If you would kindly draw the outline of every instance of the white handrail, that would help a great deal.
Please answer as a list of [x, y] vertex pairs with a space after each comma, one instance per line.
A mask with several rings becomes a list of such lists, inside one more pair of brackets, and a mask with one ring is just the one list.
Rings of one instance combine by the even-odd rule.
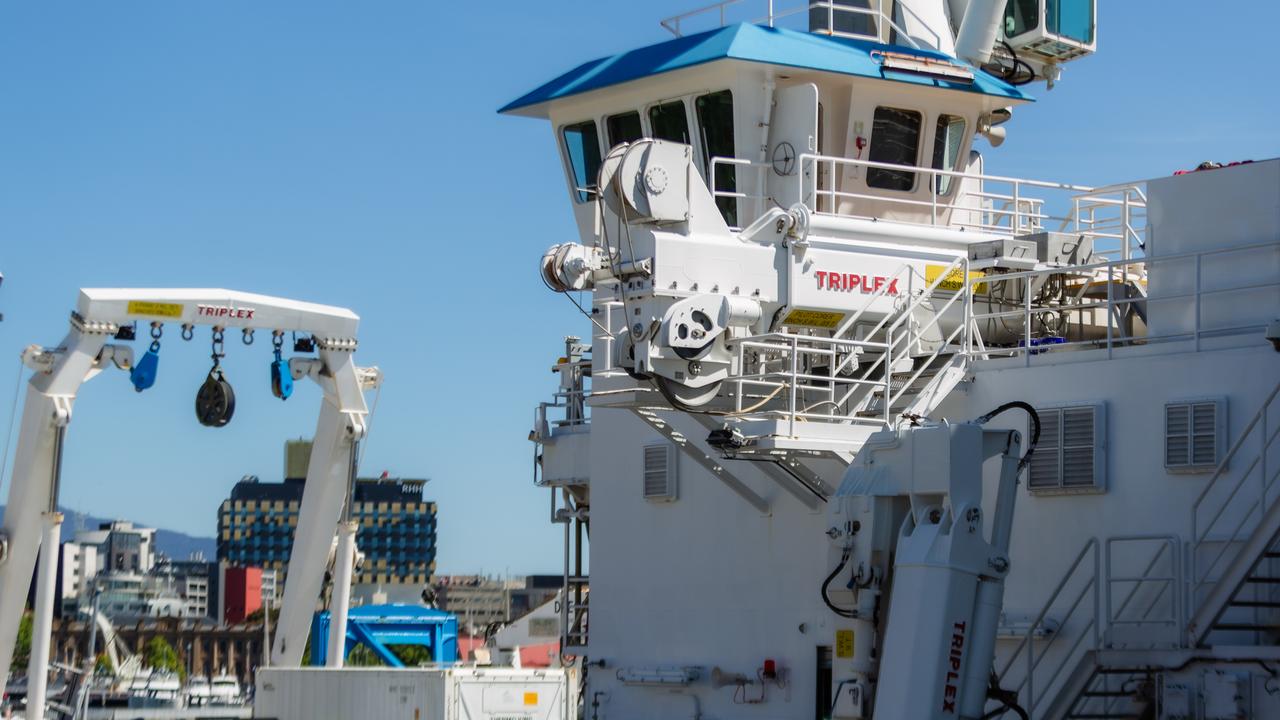
[[[810, 18], [813, 10], [826, 10], [827, 28], [822, 30], [806, 27], [807, 31], [835, 36], [886, 42], [889, 38], [885, 28], [891, 29], [897, 33], [897, 39], [915, 49], [921, 49], [920, 44], [881, 10], [878, 2], [876, 8], [847, 5], [834, 0], [813, 0], [781, 9], [777, 8], [774, 0], [764, 0], [764, 14], [752, 16], [748, 13], [738, 20], [730, 20], [730, 9], [742, 4], [744, 0], [723, 0], [664, 18], [660, 22], [661, 26], [676, 37], [684, 37], [684, 21], [705, 16], [714, 16], [715, 27], [724, 27], [732, 22], [743, 22], [774, 27], [782, 20], [800, 15]], [[873, 32], [834, 31], [836, 15], [851, 15], [872, 17]], [[935, 47], [940, 44], [940, 38], [932, 31]]]

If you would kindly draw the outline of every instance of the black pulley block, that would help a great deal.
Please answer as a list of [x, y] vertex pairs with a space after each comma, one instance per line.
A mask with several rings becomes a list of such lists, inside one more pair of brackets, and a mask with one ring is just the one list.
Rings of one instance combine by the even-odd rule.
[[231, 420], [235, 409], [235, 396], [231, 385], [223, 376], [220, 368], [214, 368], [210, 373], [198, 391], [195, 402], [195, 410], [198, 421], [203, 425], [210, 427], [223, 427]]

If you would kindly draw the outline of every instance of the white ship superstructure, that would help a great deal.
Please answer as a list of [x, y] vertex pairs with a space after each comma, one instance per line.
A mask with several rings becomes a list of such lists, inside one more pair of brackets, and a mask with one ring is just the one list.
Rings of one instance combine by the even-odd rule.
[[[580, 238], [549, 248], [539, 268], [550, 289], [570, 295], [589, 318], [590, 344], [569, 338], [556, 399], [539, 408], [531, 437], [539, 446], [537, 482], [552, 489], [553, 521], [565, 524], [562, 650], [581, 661], [583, 717], [850, 718], [960, 717], [1103, 718], [1280, 718], [1280, 286], [1280, 160], [1261, 161], [1106, 187], [999, 176], [975, 145], [999, 146], [1034, 81], [1064, 82], [1062, 65], [1097, 49], [1093, 2], [875, 1], [808, 3], [797, 14], [759, 2], [762, 17], [728, 23], [747, 3], [723, 3], [662, 22], [674, 39], [580, 66], [503, 108], [552, 123]], [[974, 466], [962, 445], [928, 441], [1019, 400], [1039, 417], [1039, 437], [1011, 505], [994, 451]], [[1009, 411], [987, 420], [982, 434], [1015, 429], [1026, 451], [1037, 424]], [[991, 553], [975, 563], [961, 551], [963, 531], [980, 535]], [[963, 595], [967, 620], [939, 625]], [[1006, 553], [999, 551], [1002, 519], [1009, 519]]]

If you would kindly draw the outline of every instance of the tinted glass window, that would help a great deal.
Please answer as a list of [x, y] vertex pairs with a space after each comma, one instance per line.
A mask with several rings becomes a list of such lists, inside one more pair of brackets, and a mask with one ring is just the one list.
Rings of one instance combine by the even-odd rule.
[[575, 192], [578, 202], [586, 202], [594, 192], [601, 160], [597, 127], [593, 121], [587, 121], [567, 126], [562, 131], [567, 156], [574, 175]]
[[[918, 156], [922, 116], [919, 112], [879, 106], [875, 111], [868, 159], [873, 162], [903, 165], [916, 165]], [[870, 187], [902, 191], [911, 191], [915, 183], [915, 172], [872, 167], [867, 169], [867, 183]]]
[[606, 121], [607, 136], [611, 148], [620, 144], [633, 142], [643, 137], [643, 132], [639, 112], [634, 111], [608, 117]]
[[687, 144], [691, 144], [688, 120], [683, 101], [678, 100], [650, 107], [648, 114], [654, 138]]
[[[736, 192], [736, 172], [732, 165], [720, 164], [715, 169], [715, 177], [712, 179], [712, 158], [735, 158], [732, 93], [726, 90], [701, 96], [696, 99], [695, 104], [701, 138], [704, 162], [704, 176], [710, 181], [713, 190]], [[716, 202], [728, 224], [736, 225], [736, 197], [717, 197]]]
[[1093, 42], [1094, 17], [1094, 0], [1047, 0], [1046, 9], [1046, 26], [1049, 31], [1086, 44]]
[[[965, 140], [965, 120], [961, 117], [943, 114], [939, 116], [935, 131], [933, 154], [931, 168], [950, 171], [959, 171], [960, 152]], [[941, 195], [948, 194], [957, 177], [938, 175], [935, 179], [935, 191]]]
[[1039, 0], [1009, 0], [1006, 6], [1004, 24], [1004, 36], [1011, 38], [1036, 28], [1039, 23]]

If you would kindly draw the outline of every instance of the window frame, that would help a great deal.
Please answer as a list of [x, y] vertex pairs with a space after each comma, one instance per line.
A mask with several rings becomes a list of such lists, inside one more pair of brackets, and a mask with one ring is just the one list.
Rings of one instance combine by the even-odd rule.
[[[722, 156], [712, 154], [704, 130], [703, 114], [699, 107], [699, 100], [716, 95], [727, 94], [729, 101], [728, 133], [732, 151], [728, 158], [736, 159], [737, 145], [736, 118], [733, 88], [729, 87], [718, 90], [712, 90], [696, 94], [688, 104], [692, 109], [695, 123], [691, 130], [691, 140], [696, 144], [696, 150], [701, 157], [704, 181], [712, 192], [715, 203], [726, 223], [737, 227], [741, 208], [737, 197], [714, 197], [716, 186], [715, 169], [712, 164], [713, 158]], [[732, 187], [728, 188], [728, 192], [738, 192], [738, 175], [736, 166], [730, 165], [725, 168], [728, 177], [732, 178]]]
[[[973, 133], [969, 132], [970, 120], [968, 116], [947, 112], [941, 112], [932, 117], [931, 127], [933, 128], [931, 140], [930, 167], [935, 170], [941, 170], [951, 172], [964, 172], [963, 166], [968, 157], [967, 149]], [[941, 134], [939, 124], [944, 116], [960, 120], [960, 143], [957, 147], [955, 167], [934, 167], [939, 141]], [[940, 198], [950, 198], [957, 192], [957, 188], [964, 178], [959, 176], [932, 174], [929, 191]], [[936, 192], [939, 180], [946, 180], [951, 181], [945, 192]]]
[[649, 138], [674, 142], [680, 141], [657, 137], [650, 114], [654, 108], [679, 102], [684, 110], [686, 129], [688, 136], [688, 143], [693, 149], [700, 167], [702, 154], [697, 129], [697, 119], [692, 100], [698, 93], [693, 93], [670, 98], [661, 99], [647, 104], [642, 108], [642, 120]]
[[[862, 174], [863, 185], [869, 190], [907, 195], [915, 195], [921, 187], [919, 182], [921, 173], [917, 170], [897, 170], [868, 166]], [[875, 117], [878, 110], [885, 109], [905, 113], [913, 113], [919, 116], [920, 124], [916, 134], [916, 144], [913, 160], [909, 167], [924, 167], [920, 157], [926, 149], [926, 133], [929, 127], [928, 123], [931, 116], [922, 109], [879, 104], [872, 106], [870, 128], [867, 149], [867, 161], [872, 162], [884, 162], [871, 159], [876, 146], [875, 133]], [[872, 174], [877, 171], [891, 173], [910, 173], [912, 177], [910, 189], [903, 189], [879, 186], [871, 183]]]
[[606, 154], [615, 147], [623, 142], [634, 142], [635, 140], [627, 140], [615, 141], [612, 136], [610, 122], [614, 119], [633, 114], [636, 116], [640, 131], [640, 135], [636, 140], [648, 137], [645, 121], [645, 113], [640, 109], [634, 108], [605, 115], [602, 120], [604, 128], [604, 139], [608, 146], [605, 152]]
[[[1057, 460], [1056, 485], [1034, 485], [1032, 475], [1035, 467], [1028, 467], [1026, 486], [1029, 492], [1037, 496], [1103, 494], [1108, 491], [1108, 479], [1107, 475], [1108, 457], [1107, 403], [1103, 401], [1082, 401], [1077, 402], [1054, 404], [1035, 408], [1042, 420], [1049, 413], [1057, 413], [1057, 436], [1050, 442], [1048, 438], [1041, 437], [1031, 461], [1033, 466], [1037, 460], [1043, 462], [1044, 452], [1055, 451]], [[1085, 409], [1093, 410], [1093, 439], [1088, 447], [1092, 447], [1092, 485], [1068, 485], [1064, 484], [1065, 472], [1066, 449], [1081, 449], [1080, 445], [1064, 445], [1065, 435], [1064, 419], [1065, 411]], [[1028, 438], [1031, 431], [1028, 427]]]
[[569, 149], [568, 139], [565, 133], [570, 128], [590, 123], [595, 129], [597, 152], [601, 166], [608, 150], [601, 147], [601, 135], [600, 122], [596, 117], [562, 123], [557, 130], [557, 136], [562, 162], [568, 182], [568, 188], [571, 199], [578, 205], [594, 202], [599, 192], [598, 188], [591, 189], [596, 178], [590, 178], [590, 183], [581, 190], [578, 185], [578, 180]]
[[[1163, 452], [1164, 466], [1167, 472], [1173, 474], [1197, 474], [1216, 472], [1224, 456], [1229, 417], [1227, 413], [1228, 403], [1225, 396], [1216, 396], [1171, 400], [1164, 403], [1164, 435]], [[1176, 407], [1184, 407], [1188, 409], [1186, 434], [1182, 436], [1187, 440], [1186, 463], [1176, 464], [1169, 464], [1169, 432], [1170, 410]], [[1194, 450], [1195, 437], [1211, 435], [1214, 441], [1214, 456], [1210, 463], [1195, 463]], [[1195, 433], [1194, 413], [1196, 406], [1207, 406], [1214, 407], [1214, 426], [1210, 433]]]

